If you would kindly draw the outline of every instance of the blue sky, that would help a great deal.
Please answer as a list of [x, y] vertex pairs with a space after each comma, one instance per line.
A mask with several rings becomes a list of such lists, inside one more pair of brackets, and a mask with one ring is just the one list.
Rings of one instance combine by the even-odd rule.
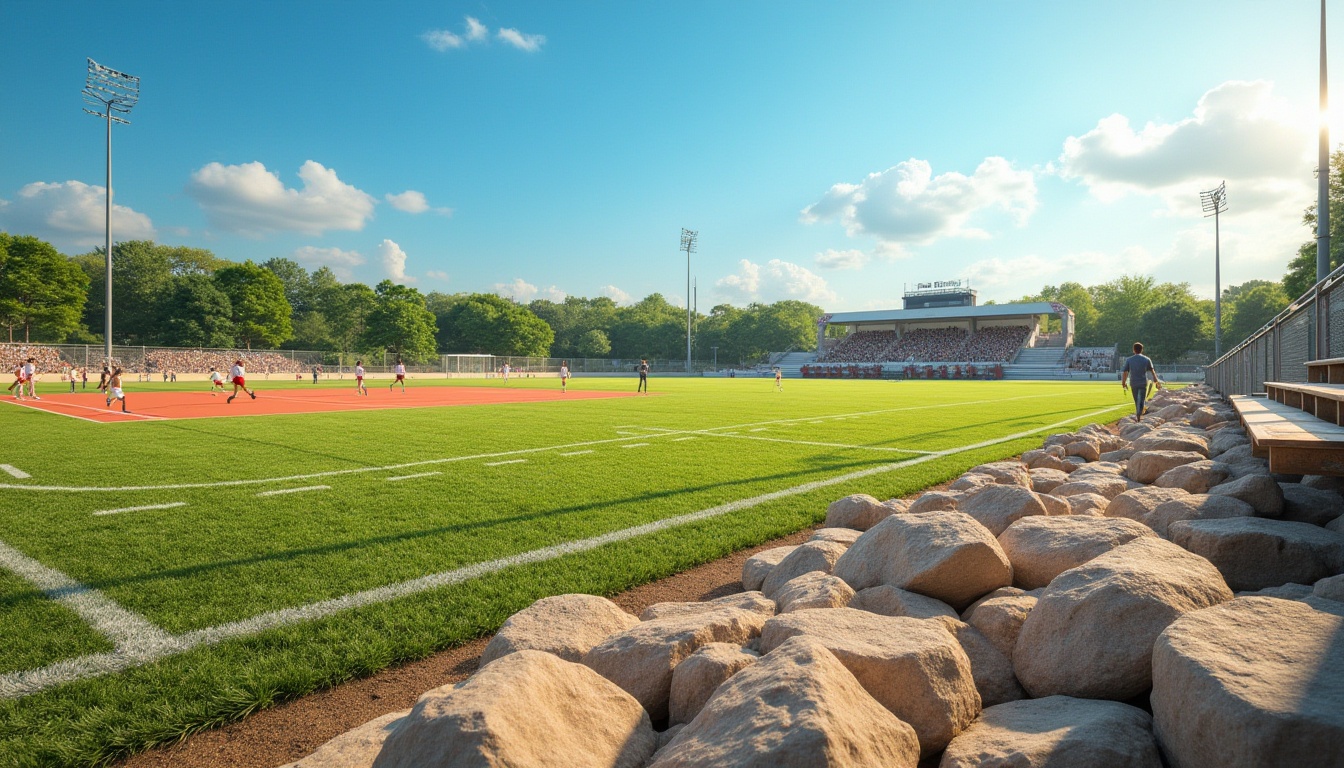
[[[1215, 13], [1197, 3], [959, 2], [410, 2], [58, 3], [12, 0], [0, 4], [6, 98], [0, 114], [0, 229], [48, 238], [66, 253], [81, 253], [102, 242], [103, 125], [80, 110], [86, 58], [142, 77], [142, 98], [128, 125], [114, 128], [115, 236], [203, 247], [229, 259], [288, 257], [372, 284], [388, 276], [427, 291], [494, 291], [519, 298], [610, 295], [624, 302], [656, 291], [683, 302], [686, 262], [676, 249], [681, 226], [699, 230], [698, 306], [800, 297], [836, 311], [897, 306], [903, 284], [965, 277], [987, 299], [1008, 300], [1069, 279], [1092, 285], [1130, 272], [1191, 283], [1198, 294], [1213, 294], [1213, 225], [1199, 216], [1198, 192], [1227, 179], [1231, 209], [1223, 220], [1223, 285], [1279, 276], [1298, 245], [1310, 237], [1299, 218], [1314, 197], [1318, 5], [1311, 2], [1223, 2]], [[1344, 62], [1344, 26], [1332, 41], [1331, 59]]]

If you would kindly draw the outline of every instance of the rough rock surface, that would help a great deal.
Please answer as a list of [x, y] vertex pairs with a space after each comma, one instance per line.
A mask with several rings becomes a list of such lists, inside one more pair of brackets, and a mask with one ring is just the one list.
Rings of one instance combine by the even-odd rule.
[[630, 695], [589, 669], [546, 652], [525, 650], [507, 655], [482, 668], [465, 682], [432, 690], [422, 696], [399, 726], [390, 733], [373, 764], [374, 768], [421, 768], [428, 766], [546, 765], [585, 768], [596, 765], [630, 768], [642, 766], [655, 750], [656, 738], [648, 715]]
[[768, 653], [792, 637], [803, 635], [818, 640], [842, 662], [877, 701], [916, 730], [924, 757], [938, 752], [976, 717], [981, 707], [969, 659], [956, 639], [935, 621], [886, 617], [852, 609], [844, 608], [784, 614], [769, 620], [762, 633], [761, 648]]
[[720, 685], [739, 671], [757, 662], [760, 655], [734, 644], [722, 643], [708, 643], [677, 665], [672, 677], [669, 710], [669, 723], [673, 725], [688, 723], [696, 716]]
[[1152, 483], [1158, 487], [1179, 488], [1193, 494], [1207, 493], [1210, 488], [1223, 482], [1232, 476], [1231, 467], [1225, 463], [1208, 460], [1201, 460], [1175, 467], [1159, 475]]
[[1313, 585], [1312, 594], [1319, 598], [1333, 600], [1339, 602], [1344, 602], [1344, 575], [1337, 575], [1325, 578], [1318, 581]]
[[831, 503], [827, 509], [825, 526], [835, 528], [849, 528], [862, 531], [867, 530], [895, 512], [893, 508], [885, 505], [872, 496], [865, 494], [855, 494], [846, 496]]
[[950, 617], [939, 617], [936, 621], [944, 626], [958, 641], [970, 661], [973, 680], [984, 707], [1026, 698], [1026, 694], [1017, 680], [1010, 659], [977, 629], [969, 624]]
[[1139, 452], [1154, 451], [1194, 452], [1201, 454], [1200, 458], [1208, 458], [1209, 451], [1207, 440], [1192, 434], [1180, 432], [1167, 427], [1153, 432], [1133, 440], [1130, 447]]
[[1206, 495], [1189, 495], [1158, 505], [1144, 520], [1159, 536], [1168, 537], [1168, 528], [1173, 523], [1186, 520], [1201, 520], [1249, 517], [1254, 515], [1254, 508], [1246, 502], [1226, 496]]
[[905, 617], [922, 619], [943, 616], [957, 618], [957, 612], [942, 601], [916, 593], [886, 585], [880, 585], [859, 591], [849, 603], [848, 607], [890, 617]]
[[568, 661], [578, 662], [587, 651], [610, 635], [623, 631], [639, 623], [639, 619], [627, 613], [614, 603], [602, 597], [584, 594], [566, 594], [541, 599], [507, 619], [483, 651], [480, 662], [481, 666], [510, 653], [523, 650], [538, 650], [552, 653]]
[[997, 484], [994, 478], [988, 475], [975, 473], [965, 473], [947, 485], [951, 490], [963, 492]]
[[1119, 517], [1131, 519], [1141, 522], [1146, 522], [1149, 514], [1161, 504], [1169, 501], [1189, 496], [1189, 493], [1181, 489], [1147, 487], [1127, 491], [1112, 499], [1105, 510], [1106, 517]]
[[915, 768], [920, 754], [915, 731], [874, 700], [839, 660], [818, 641], [799, 636], [781, 644], [776, 650], [726, 681], [691, 723], [685, 726], [658, 754], [648, 768], [810, 768], [814, 766]]
[[855, 591], [845, 582], [837, 577], [817, 571], [813, 571], [802, 575], [786, 583], [776, 594], [775, 600], [780, 613], [802, 610], [845, 607], [855, 595]]
[[709, 642], [723, 642], [743, 645], [759, 634], [766, 619], [764, 614], [733, 608], [721, 608], [710, 612], [672, 617], [643, 622], [630, 629], [612, 636], [585, 654], [582, 662], [633, 695], [655, 721], [667, 717], [672, 674], [678, 663]]
[[1047, 586], [1057, 575], [1137, 538], [1154, 536], [1153, 532], [1141, 523], [1122, 518], [1068, 517], [1039, 517], [1021, 519], [1009, 526], [998, 538], [1013, 567], [1014, 586], [1029, 590]]
[[1208, 494], [1229, 497], [1243, 501], [1251, 505], [1257, 515], [1265, 517], [1280, 517], [1284, 507], [1284, 493], [1276, 481], [1267, 475], [1254, 474], [1245, 476], [1216, 486], [1211, 489]]
[[1323, 527], [1344, 513], [1344, 498], [1332, 491], [1324, 491], [1297, 483], [1278, 483], [1284, 496], [1282, 519], [1297, 522], [1305, 522]]
[[1157, 737], [1174, 768], [1287, 766], [1313, 768], [1344, 765], [1344, 661], [1344, 618], [1317, 610], [1298, 602], [1249, 596], [1182, 617], [1165, 630], [1154, 645], [1152, 706]]
[[753, 555], [746, 560], [743, 567], [742, 584], [746, 591], [759, 591], [770, 571], [789, 554], [794, 550], [797, 546], [783, 546], [762, 551]]
[[338, 736], [324, 744], [311, 754], [297, 761], [287, 764], [280, 768], [359, 768], [370, 765], [380, 751], [391, 732], [396, 729], [410, 712], [410, 709], [386, 714]]
[[852, 544], [862, 532], [858, 530], [850, 528], [821, 528], [814, 533], [810, 540], [817, 541], [832, 541], [843, 544], [848, 545]]
[[765, 579], [761, 589], [765, 596], [773, 599], [784, 584], [799, 576], [809, 572], [818, 571], [824, 573], [831, 573], [835, 564], [848, 548], [844, 545], [833, 541], [809, 541], [799, 546], [776, 565]]
[[1129, 490], [1128, 484], [1120, 476], [1106, 472], [1091, 473], [1080, 477], [1076, 471], [1071, 477], [1069, 482], [1056, 487], [1051, 493], [1056, 496], [1067, 497], [1072, 495], [1091, 494], [1099, 495], [1109, 500]]
[[979, 768], [986, 766], [1033, 768], [1161, 768], [1162, 764], [1152, 730], [1152, 718], [1143, 710], [1118, 702], [1082, 699], [1063, 696], [1050, 696], [1045, 698], [1012, 702], [986, 708], [978, 720], [949, 744], [939, 768]]
[[1069, 515], [1096, 517], [1102, 517], [1111, 500], [1104, 496], [1094, 493], [1078, 493], [1063, 498], [1069, 507]]
[[1005, 588], [992, 593], [969, 607], [962, 617], [964, 621], [977, 629], [1010, 661], [1023, 623], [1038, 601], [1038, 592], [1029, 593], [1010, 588]]
[[1074, 471], [1075, 465], [1064, 461], [1062, 449], [1056, 454], [1044, 449], [1036, 449], [1022, 454], [1022, 462], [1030, 469], [1049, 469], [1062, 471], [1068, 473]]
[[1043, 592], [1024, 622], [1012, 656], [1017, 678], [1034, 698], [1056, 694], [1127, 701], [1145, 691], [1151, 683], [1152, 644], [1157, 635], [1179, 616], [1232, 599], [1232, 593], [1217, 570], [1206, 560], [1157, 537], [1145, 537], [1131, 541], [1057, 577]]
[[1177, 467], [1205, 460], [1206, 454], [1198, 452], [1161, 450], [1138, 451], [1130, 457], [1125, 476], [1140, 483], [1150, 484], [1163, 474]]
[[1344, 536], [1309, 524], [1251, 517], [1174, 522], [1168, 529], [1170, 540], [1184, 548], [1209, 560], [1223, 575], [1229, 587], [1235, 590], [1255, 590], [1291, 583], [1308, 584], [1344, 571]]
[[1015, 460], [1008, 460], [979, 465], [968, 470], [968, 474], [974, 473], [987, 475], [994, 478], [995, 483], [1030, 487], [1031, 483], [1027, 468], [1022, 462]]
[[960, 500], [958, 510], [974, 518], [996, 536], [1012, 522], [1023, 517], [1047, 514], [1046, 507], [1031, 489], [1022, 485], [1010, 484], [996, 484], [970, 491]]
[[1031, 481], [1031, 489], [1038, 493], [1049, 493], [1057, 487], [1067, 482], [1069, 478], [1069, 473], [1054, 468], [1033, 468], [1029, 473]]
[[758, 591], [748, 591], [729, 595], [707, 601], [697, 602], [667, 602], [652, 604], [639, 614], [642, 621], [703, 613], [721, 608], [734, 608], [761, 613], [767, 616], [772, 615], [776, 612], [775, 602]]
[[956, 511], [962, 494], [943, 491], [931, 491], [923, 494], [909, 505], [909, 512], [914, 514], [938, 511]]
[[970, 516], [959, 512], [932, 512], [923, 514], [891, 516], [860, 538], [837, 562], [833, 573], [858, 590], [885, 584], [937, 598], [959, 610], [993, 589], [1011, 584], [1011, 566], [993, 535]]
[[1278, 586], [1248, 591], [1239, 591], [1235, 593], [1237, 597], [1255, 596], [1270, 597], [1292, 600], [1299, 600], [1312, 594], [1312, 587], [1308, 585], [1289, 583]]
[[1044, 505], [1047, 511], [1047, 516], [1066, 515], [1072, 514], [1072, 507], [1068, 500], [1046, 493], [1037, 493], [1038, 498]]

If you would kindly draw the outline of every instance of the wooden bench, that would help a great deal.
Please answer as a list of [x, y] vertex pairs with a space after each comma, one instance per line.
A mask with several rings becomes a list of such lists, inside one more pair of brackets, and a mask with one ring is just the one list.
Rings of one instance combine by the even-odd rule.
[[1242, 395], [1228, 397], [1251, 439], [1254, 456], [1268, 457], [1270, 471], [1289, 474], [1344, 475], [1344, 426], [1320, 419], [1296, 407], [1275, 400]]
[[1339, 384], [1344, 383], [1344, 358], [1333, 358], [1306, 362], [1309, 383], [1320, 383]]
[[1344, 424], [1344, 384], [1310, 383], [1266, 382], [1265, 386], [1268, 398], [1282, 404], [1299, 409], [1322, 420], [1338, 425]]

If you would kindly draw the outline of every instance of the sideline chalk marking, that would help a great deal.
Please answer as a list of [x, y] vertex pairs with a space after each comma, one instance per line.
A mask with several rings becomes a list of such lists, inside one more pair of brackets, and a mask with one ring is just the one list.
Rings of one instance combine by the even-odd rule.
[[429, 471], [431, 472], [426, 472], [407, 475], [388, 477], [386, 481], [392, 482], [417, 478], [440, 475], [443, 473], [439, 471]]
[[18, 479], [27, 479], [31, 477], [31, 475], [8, 464], [0, 464], [0, 469]]
[[483, 463], [483, 466], [492, 467], [527, 462], [527, 459], [515, 459], [503, 461]]
[[256, 496], [261, 497], [311, 491], [324, 490], [330, 489], [329, 485], [314, 485], [301, 487], [271, 490], [257, 493]]
[[171, 503], [138, 506], [98, 511], [91, 513], [96, 516], [99, 516], [131, 512], [155, 510], [181, 507], [187, 505], [187, 502], [173, 502]]

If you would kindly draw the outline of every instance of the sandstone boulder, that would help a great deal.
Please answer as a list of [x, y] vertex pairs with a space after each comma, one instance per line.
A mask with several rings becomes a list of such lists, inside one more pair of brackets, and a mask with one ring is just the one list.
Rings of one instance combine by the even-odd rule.
[[844, 545], [833, 541], [809, 541], [799, 546], [772, 569], [762, 585], [761, 590], [765, 596], [773, 599], [784, 584], [805, 573], [816, 571], [830, 574], [835, 564], [848, 548]]
[[1251, 445], [1249, 439], [1242, 430], [1235, 429], [1223, 429], [1214, 434], [1209, 441], [1209, 448], [1210, 456], [1217, 457], [1234, 448]]
[[324, 744], [311, 754], [295, 762], [287, 764], [280, 768], [360, 768], [371, 765], [392, 731], [401, 725], [410, 710], [402, 710], [384, 715], [337, 736]]
[[1174, 488], [1148, 487], [1127, 491], [1112, 499], [1105, 509], [1105, 516], [1131, 519], [1140, 522], [1146, 522], [1149, 515], [1160, 505], [1165, 502], [1188, 497], [1189, 493], [1182, 489]]
[[1022, 462], [1015, 460], [1007, 460], [979, 465], [970, 469], [968, 473], [986, 475], [992, 477], [996, 483], [1029, 487], [1031, 482], [1028, 473], [1028, 469]]
[[890, 617], [905, 617], [921, 619], [943, 616], [957, 618], [956, 612], [948, 604], [936, 599], [888, 585], [880, 585], [859, 591], [849, 602], [848, 607]]
[[1077, 471], [1071, 477], [1069, 482], [1057, 486], [1051, 493], [1056, 496], [1067, 498], [1072, 495], [1091, 494], [1099, 495], [1109, 500], [1129, 490], [1129, 486], [1121, 476], [1107, 472], [1090, 473], [1080, 477]]
[[1099, 457], [1099, 463], [1110, 463], [1127, 462], [1130, 457], [1135, 453], [1134, 449], [1128, 447], [1102, 452]]
[[541, 599], [507, 619], [483, 651], [480, 662], [482, 666], [507, 654], [523, 650], [544, 650], [570, 662], [578, 662], [586, 652], [609, 636], [635, 626], [640, 621], [609, 600], [598, 596], [582, 594], [566, 594]]
[[1269, 597], [1291, 600], [1299, 600], [1312, 594], [1312, 587], [1308, 585], [1289, 583], [1281, 585], [1257, 590], [1248, 590], [1238, 591], [1234, 594], [1238, 597], [1254, 596]]
[[1023, 463], [1030, 469], [1049, 469], [1061, 471], [1068, 473], [1074, 469], [1074, 465], [1063, 460], [1063, 451], [1061, 447], [1058, 455], [1044, 449], [1038, 449], [1024, 453], [1022, 457]]
[[1344, 575], [1334, 575], [1315, 582], [1312, 589], [1312, 594], [1323, 599], [1333, 600], [1339, 602], [1344, 602]]
[[821, 528], [814, 533], [810, 540], [815, 541], [831, 541], [843, 544], [847, 546], [852, 544], [859, 536], [862, 532], [858, 530], [850, 528]]
[[779, 613], [824, 608], [835, 608], [847, 606], [855, 594], [854, 590], [845, 582], [837, 577], [816, 570], [797, 577], [780, 588], [775, 598]]
[[647, 621], [608, 638], [585, 654], [583, 663], [634, 696], [655, 721], [667, 717], [672, 673], [679, 663], [706, 643], [721, 642], [743, 645], [759, 634], [766, 619], [764, 614], [733, 608], [721, 608], [714, 611]]
[[1212, 487], [1226, 481], [1232, 474], [1230, 465], [1210, 460], [1202, 460], [1174, 467], [1161, 474], [1153, 481], [1153, 485], [1166, 488], [1178, 488], [1192, 494], [1205, 494]]
[[703, 613], [723, 608], [735, 608], [763, 614], [767, 616], [774, 615], [776, 608], [775, 602], [758, 591], [751, 591], [732, 594], [707, 601], [693, 602], [667, 602], [650, 605], [642, 611], [639, 618], [643, 621]]
[[916, 768], [920, 749], [913, 729], [880, 705], [822, 643], [806, 637], [796, 637], [781, 644], [773, 652], [729, 678], [691, 721], [661, 750], [648, 768], [808, 768], [812, 766]]
[[959, 502], [959, 511], [973, 517], [992, 533], [996, 535], [1017, 519], [1028, 516], [1043, 515], [1047, 513], [1046, 507], [1035, 492], [1022, 485], [1008, 485], [996, 484], [969, 491]]
[[1279, 483], [1284, 499], [1282, 519], [1297, 522], [1304, 522], [1323, 527], [1344, 513], [1344, 498], [1334, 491], [1324, 491], [1297, 483]]
[[993, 589], [1011, 584], [1011, 567], [994, 536], [973, 518], [961, 512], [931, 512], [923, 514], [891, 516], [861, 537], [837, 562], [833, 573], [858, 590], [886, 584], [941, 600], [959, 610]]
[[422, 768], [426, 766], [471, 766], [528, 765], [640, 768], [657, 746], [649, 715], [632, 696], [588, 668], [543, 651], [520, 650], [495, 660], [461, 683], [432, 690], [421, 697], [399, 726], [389, 735], [373, 764], [374, 768]]
[[742, 583], [745, 590], [752, 591], [760, 590], [769, 572], [797, 547], [795, 546], [782, 546], [758, 552], [747, 559], [743, 567]]
[[673, 672], [670, 692], [669, 723], [673, 725], [691, 722], [720, 685], [739, 671], [757, 662], [760, 655], [733, 644], [721, 643], [710, 643], [703, 646], [680, 663]]
[[973, 473], [965, 473], [947, 485], [950, 490], [965, 492], [996, 484], [995, 479], [988, 475]]
[[1104, 496], [1094, 493], [1081, 493], [1068, 496], [1063, 499], [1069, 507], [1069, 515], [1078, 516], [1101, 517], [1105, 515], [1105, 510], [1109, 505], [1111, 500]]
[[1251, 517], [1183, 521], [1170, 524], [1168, 535], [1173, 542], [1209, 560], [1221, 572], [1229, 587], [1235, 590], [1255, 590], [1290, 583], [1307, 584], [1344, 571], [1344, 536], [1309, 524]]
[[1126, 476], [1140, 483], [1151, 484], [1165, 472], [1179, 466], [1205, 460], [1205, 454], [1191, 451], [1147, 450], [1137, 452], [1132, 455], [1127, 466]]
[[1046, 493], [1037, 493], [1038, 500], [1045, 506], [1048, 516], [1067, 515], [1073, 514], [1073, 508], [1068, 500]]
[[1014, 585], [1028, 590], [1046, 586], [1058, 575], [1138, 538], [1154, 536], [1153, 532], [1141, 523], [1123, 518], [1065, 517], [1022, 518], [1009, 526], [998, 538], [1013, 567]]
[[1153, 650], [1153, 689], [1150, 697], [1157, 737], [1170, 763], [1177, 768], [1216, 766], [1223, 768], [1275, 766], [1313, 768], [1344, 765], [1344, 674], [1344, 618], [1292, 601], [1249, 596], [1181, 617], [1160, 635]]
[[1200, 408], [1193, 413], [1190, 418], [1190, 423], [1194, 426], [1203, 428], [1211, 426], [1217, 423], [1229, 421], [1235, 419], [1235, 414], [1231, 409], [1225, 408], [1217, 408], [1206, 406]]
[[962, 619], [977, 629], [1011, 662], [1013, 651], [1023, 623], [1038, 600], [1038, 592], [1029, 593], [1018, 590], [1001, 589], [976, 602], [963, 614]]
[[1209, 458], [1209, 450], [1207, 440], [1201, 437], [1172, 429], [1168, 427], [1148, 434], [1136, 439], [1131, 443], [1131, 447], [1138, 452], [1156, 451], [1163, 452], [1195, 452], [1201, 454], [1200, 459]]
[[1173, 523], [1186, 520], [1204, 520], [1254, 516], [1254, 510], [1249, 503], [1227, 496], [1209, 495], [1189, 495], [1158, 505], [1144, 521], [1160, 536], [1167, 537], [1169, 526]]
[[1011, 702], [987, 708], [973, 725], [951, 742], [942, 759], [939, 768], [979, 768], [986, 766], [1033, 768], [1161, 768], [1162, 764], [1152, 730], [1152, 718], [1143, 710], [1119, 702], [1091, 700], [1057, 695], [1038, 699]]
[[1026, 694], [1016, 679], [1010, 660], [996, 648], [994, 644], [977, 629], [966, 623], [950, 617], [938, 617], [935, 621], [941, 624], [955, 637], [970, 661], [972, 676], [983, 707], [1026, 698]]
[[1250, 504], [1257, 515], [1264, 517], [1278, 517], [1282, 515], [1284, 504], [1284, 494], [1278, 483], [1272, 478], [1266, 475], [1252, 474], [1216, 486], [1210, 489], [1209, 494], [1237, 499]]
[[981, 706], [968, 657], [956, 639], [935, 621], [887, 617], [847, 608], [788, 613], [769, 620], [762, 633], [761, 649], [768, 653], [793, 637], [804, 636], [818, 640], [843, 663], [876, 700], [915, 729], [923, 756], [937, 753], [979, 713]]
[[875, 498], [866, 494], [854, 494], [839, 499], [828, 505], [825, 526], [833, 528], [849, 528], [862, 531], [867, 530], [886, 517], [894, 513], [893, 508], [886, 506]]
[[1032, 490], [1038, 493], [1049, 493], [1059, 486], [1067, 482], [1070, 474], [1059, 469], [1045, 468], [1034, 468], [1029, 471]]
[[1344, 477], [1312, 475], [1306, 475], [1300, 482], [1304, 485], [1319, 490], [1334, 491], [1344, 495]]
[[1146, 691], [1152, 680], [1152, 647], [1154, 639], [1178, 616], [1232, 599], [1232, 594], [1219, 573], [1208, 561], [1154, 536], [1135, 539], [1055, 578], [1043, 592], [1023, 624], [1012, 657], [1018, 679], [1033, 698], [1058, 694], [1125, 701]]
[[909, 512], [913, 514], [940, 511], [956, 511], [962, 494], [953, 492], [928, 491], [917, 498], [909, 507]]

